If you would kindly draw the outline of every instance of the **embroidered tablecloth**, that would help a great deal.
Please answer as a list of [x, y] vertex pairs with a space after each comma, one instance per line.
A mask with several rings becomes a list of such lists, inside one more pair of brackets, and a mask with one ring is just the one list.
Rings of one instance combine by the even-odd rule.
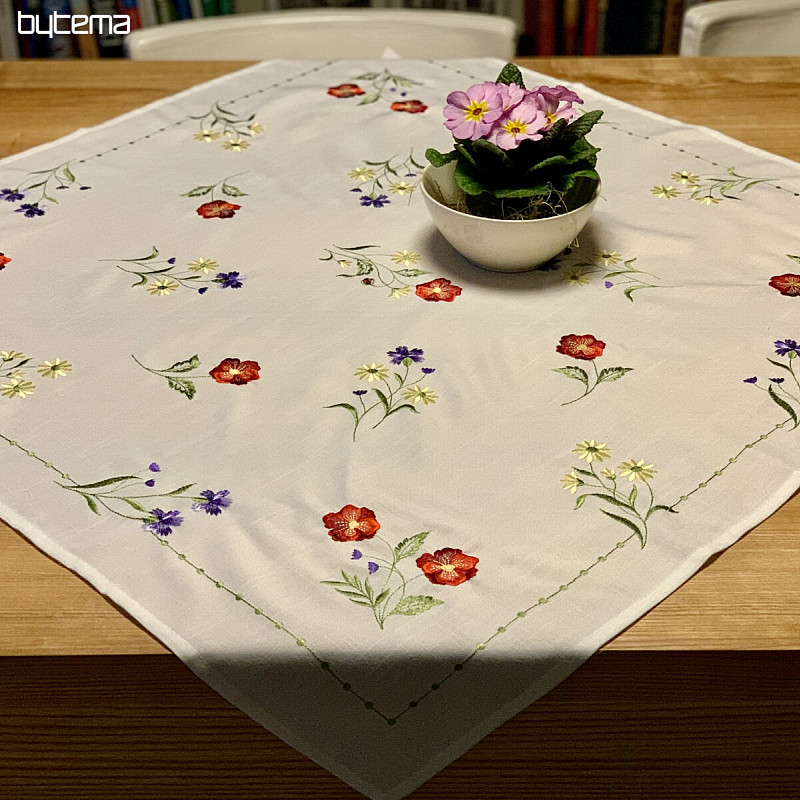
[[[3, 446], [0, 516], [130, 613], [215, 689], [269, 729], [371, 798], [401, 798], [565, 677], [587, 657], [788, 499], [800, 483], [797, 449], [800, 264], [800, 167], [710, 131], [677, 123], [574, 85], [588, 108], [605, 112], [589, 139], [598, 147], [604, 194], [576, 247], [541, 270], [519, 275], [490, 274], [467, 263], [435, 232], [417, 190], [426, 148], [450, 149], [441, 111], [447, 93], [497, 76], [499, 61], [270, 62], [224, 77], [94, 128], [0, 162], [0, 436]], [[527, 86], [558, 81], [525, 71]]]

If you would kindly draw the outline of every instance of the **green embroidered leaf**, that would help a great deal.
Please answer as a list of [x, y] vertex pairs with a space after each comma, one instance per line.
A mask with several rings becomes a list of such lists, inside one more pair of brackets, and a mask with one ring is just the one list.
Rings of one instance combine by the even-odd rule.
[[576, 499], [575, 510], [576, 510], [582, 507], [586, 499], [587, 495], [583, 494], [585, 495], [581, 495]]
[[180, 196], [191, 197], [196, 197], [208, 194], [213, 190], [213, 186], [199, 186]]
[[52, 203], [58, 204], [58, 200], [46, 194], [45, 193], [44, 198], [44, 199]]
[[457, 159], [458, 155], [455, 150], [448, 153], [443, 154], [432, 148], [428, 148], [425, 153], [427, 159], [434, 167], [441, 167], [452, 161]]
[[800, 263], [800, 256], [796, 255], [786, 254], [789, 258], [799, 263]]
[[70, 169], [68, 165], [65, 165], [62, 170], [63, 175], [70, 183], [74, 183], [76, 179], [74, 175]]
[[398, 384], [402, 385], [404, 378], [398, 373], [393, 373], [395, 379], [398, 383]]
[[629, 502], [632, 507], [634, 506], [638, 493], [637, 487], [633, 484], [629, 497]]
[[348, 598], [352, 603], [363, 606], [372, 607], [372, 604], [366, 601], [362, 600], [358, 600], [354, 598]]
[[189, 359], [177, 362], [162, 372], [170, 372], [179, 373], [188, 372], [199, 367], [200, 363], [199, 357], [195, 354]]
[[596, 497], [602, 499], [611, 504], [630, 511], [631, 509], [630, 504], [612, 496], [600, 493], [588, 493], [583, 496], [586, 497]]
[[645, 536], [638, 526], [628, 519], [611, 513], [601, 508], [602, 513], [630, 529], [637, 535], [642, 547], [644, 547], [646, 543]]
[[376, 245], [365, 245], [353, 247], [347, 248], [349, 247], [341, 247], [333, 245], [339, 249], [350, 252], [354, 252], [379, 247]]
[[590, 478], [595, 478], [596, 476], [590, 471], [582, 469], [575, 467], [574, 471], [581, 475], [583, 475]]
[[350, 412], [354, 419], [357, 426], [359, 422], [359, 417], [358, 412], [355, 407], [350, 404], [346, 403], [340, 403], [324, 407], [327, 408], [342, 408]]
[[407, 409], [415, 413], [420, 414], [419, 410], [414, 406], [409, 404], [403, 404], [396, 407], [388, 412], [386, 416], [388, 416], [397, 412], [400, 410]]
[[388, 400], [383, 392], [376, 388], [372, 388], [378, 397], [383, 407], [387, 416], [390, 412], [390, 405]]
[[362, 259], [357, 259], [357, 270], [356, 275], [359, 276], [367, 275], [373, 272], [373, 266], [372, 262]]
[[97, 504], [93, 497], [83, 493], [78, 493], [86, 500], [89, 507], [94, 514], [100, 515]]
[[677, 514], [680, 513], [673, 508], [669, 506], [665, 505], [655, 505], [647, 512], [645, 519], [649, 519], [652, 514], [657, 511], [666, 511], [673, 514]]
[[574, 366], [568, 366], [554, 369], [552, 371], [565, 375], [570, 378], [578, 380], [588, 387], [588, 374], [582, 368]]
[[184, 395], [191, 400], [194, 396], [196, 392], [195, 384], [191, 380], [184, 378], [177, 378], [167, 377], [167, 382], [170, 388]]
[[374, 600], [374, 606], [378, 606], [386, 599], [389, 594], [389, 590], [387, 589], [381, 592]]
[[522, 88], [525, 88], [522, 75], [518, 67], [511, 63], [507, 63], [501, 71], [497, 79], [496, 83], [510, 84], [515, 83]]
[[442, 605], [443, 601], [438, 600], [430, 596], [412, 595], [403, 598], [395, 607], [390, 615], [400, 615], [411, 616], [423, 613], [438, 605]]
[[374, 590], [369, 581], [369, 579], [367, 579], [364, 584], [365, 593], [370, 602], [374, 602]]
[[245, 193], [236, 187], [226, 183], [222, 184], [222, 193], [227, 196], [236, 197], [247, 196], [247, 193]]
[[342, 570], [341, 574], [345, 582], [349, 585], [357, 589], [363, 593], [364, 591], [361, 581], [355, 574], [349, 574]]
[[415, 555], [424, 543], [426, 538], [430, 532], [426, 531], [404, 539], [397, 544], [394, 549], [394, 554], [396, 561], [411, 557]]
[[415, 277], [426, 274], [432, 274], [428, 271], [414, 268], [412, 269], [407, 269], [397, 270], [395, 274], [404, 277]]
[[798, 417], [792, 406], [777, 395], [773, 385], [769, 385], [768, 392], [773, 401], [789, 414], [794, 423], [794, 428], [798, 427]]
[[792, 371], [787, 365], [768, 358], [767, 361], [773, 365], [780, 368], [785, 370], [791, 373]]
[[607, 382], [619, 380], [622, 377], [628, 372], [633, 371], [632, 368], [612, 367], [602, 369], [599, 374], [598, 382]]
[[133, 475], [127, 475], [125, 476], [119, 476], [92, 483], [79, 485], [78, 484], [72, 485], [72, 489], [89, 489], [105, 487], [128, 480], [137, 480], [139, 476]]
[[[624, 295], [633, 303], [633, 299], [632, 295], [634, 291], [644, 288], [648, 288], [647, 286], [640, 285], [636, 286], [629, 287], [624, 290]], [[654, 287], [649, 287], [652, 288]]]
[[365, 94], [361, 100], [360, 99], [359, 105], [369, 104], [377, 101], [380, 97], [380, 92], [374, 92], [376, 93]]
[[180, 487], [167, 493], [166, 492], [166, 496], [177, 496], [181, 495], [196, 484], [192, 483]]
[[364, 594], [345, 589], [338, 589], [337, 587], [336, 591], [341, 594], [349, 598], [356, 599], [362, 601], [364, 600]]
[[139, 511], [146, 513], [148, 511], [143, 505], [136, 501], [130, 498], [124, 497], [118, 498], [133, 508]]
[[406, 78], [398, 76], [393, 76], [395, 84], [402, 87], [409, 88], [414, 86], [421, 85], [420, 83], [411, 79]]

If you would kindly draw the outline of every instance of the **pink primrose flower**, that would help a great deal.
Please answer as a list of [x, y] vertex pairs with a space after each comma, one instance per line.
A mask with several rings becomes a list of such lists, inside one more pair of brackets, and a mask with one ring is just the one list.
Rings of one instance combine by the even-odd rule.
[[514, 83], [508, 84], [495, 84], [489, 83], [488, 86], [495, 86], [499, 92], [502, 98], [502, 106], [505, 113], [519, 104], [529, 94], [528, 91]]
[[[547, 124], [544, 130], [549, 130], [558, 119], [572, 120], [578, 116], [578, 111], [571, 106], [574, 102], [580, 103], [584, 102], [576, 93], [561, 85], [553, 87], [542, 86], [530, 92], [546, 116]], [[560, 107], [561, 103], [566, 104]]]
[[456, 139], [476, 140], [489, 132], [495, 122], [503, 113], [503, 98], [496, 84], [488, 83], [472, 85], [466, 92], [456, 91], [448, 95], [447, 104], [444, 109], [445, 125]]
[[536, 141], [543, 138], [542, 132], [547, 124], [547, 116], [533, 97], [528, 97], [504, 114], [494, 125], [486, 138], [492, 143], [505, 150], [513, 150], [526, 140]]

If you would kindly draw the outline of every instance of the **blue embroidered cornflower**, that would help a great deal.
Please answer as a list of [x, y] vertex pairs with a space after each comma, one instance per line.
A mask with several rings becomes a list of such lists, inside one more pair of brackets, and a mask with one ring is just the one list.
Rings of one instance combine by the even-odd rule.
[[354, 549], [352, 554], [351, 556], [351, 560], [357, 560], [362, 558], [363, 554], [360, 550], [356, 549]]
[[154, 479], [150, 479], [146, 481], [145, 480], [145, 485], [152, 488], [153, 487], [155, 486], [155, 481]]
[[423, 356], [424, 350], [417, 348], [410, 348], [403, 346], [397, 346], [394, 351], [388, 351], [387, 354], [393, 364], [401, 364], [405, 358], [409, 358], [416, 363], [424, 360]]
[[370, 197], [365, 195], [360, 198], [361, 205], [365, 207], [369, 206], [373, 206], [377, 208], [381, 208], [385, 205], [389, 204], [390, 202], [387, 195], [383, 194], [376, 197]]
[[219, 515], [223, 509], [229, 507], [233, 501], [228, 497], [229, 493], [228, 489], [217, 492], [210, 490], [205, 490], [199, 493], [201, 497], [206, 498], [202, 501], [191, 504], [194, 511], [205, 511], [207, 514], [215, 516]]
[[608, 289], [613, 287], [613, 283], [610, 281], [605, 281], [604, 284], [605, 288], [607, 288]]
[[216, 275], [215, 282], [219, 283], [222, 289], [228, 288], [237, 289], [242, 287], [242, 283], [240, 277], [240, 273], [237, 271], [233, 271], [228, 273], [219, 273]]
[[430, 374], [434, 372], [435, 372], [435, 368], [429, 368], [425, 367], [427, 368], [421, 368], [422, 373], [426, 374]]
[[26, 204], [21, 205], [19, 208], [15, 209], [15, 213], [24, 213], [25, 217], [31, 218], [44, 215], [45, 212], [43, 208], [39, 207], [38, 204]]
[[160, 467], [156, 462], [152, 462], [148, 467], [148, 470], [152, 472], [161, 472]]
[[367, 566], [369, 574], [374, 574], [379, 568], [378, 564], [374, 562], [368, 562]]
[[353, 391], [353, 394], [357, 396], [362, 396], [366, 394], [367, 394], [367, 390], [357, 390]]
[[769, 379], [770, 381], [774, 383], [779, 384], [783, 383], [785, 379], [783, 378], [774, 378], [774, 377]]
[[800, 347], [795, 340], [787, 339], [774, 342], [776, 354], [782, 356], [792, 353], [796, 355], [800, 355]]
[[203, 294], [207, 292], [208, 291], [208, 287], [203, 287], [197, 290], [199, 294]]
[[184, 521], [177, 510], [164, 511], [158, 507], [150, 511], [153, 520], [143, 525], [143, 529], [161, 536], [167, 536], [171, 534], [174, 528], [179, 527]]
[[757, 377], [750, 377], [752, 378], [744, 379], [743, 382], [751, 384], [755, 384], [757, 381]]
[[0, 199], [10, 202], [15, 202], [24, 199], [25, 194], [15, 189], [5, 188], [0, 191]]
[[168, 264], [173, 265], [176, 263], [176, 258], [173, 257], [167, 260], [167, 262]]

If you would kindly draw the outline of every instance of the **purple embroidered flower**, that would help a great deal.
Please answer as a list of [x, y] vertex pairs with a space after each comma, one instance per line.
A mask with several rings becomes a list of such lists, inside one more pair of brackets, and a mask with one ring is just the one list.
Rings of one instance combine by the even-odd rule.
[[425, 374], [430, 374], [434, 372], [435, 372], [435, 368], [423, 367], [425, 368], [421, 368], [421, 371]]
[[240, 273], [237, 271], [233, 271], [228, 273], [219, 273], [216, 275], [215, 282], [219, 283], [222, 289], [228, 288], [237, 289], [242, 287], [242, 282], [240, 278]]
[[356, 560], [361, 559], [363, 555], [361, 551], [357, 549], [354, 549], [352, 554], [351, 556], [351, 560]]
[[158, 507], [150, 511], [153, 520], [143, 525], [143, 529], [161, 536], [167, 536], [171, 534], [174, 528], [179, 527], [184, 521], [177, 510], [164, 511]]
[[397, 346], [394, 351], [386, 352], [393, 364], [401, 364], [405, 358], [410, 358], [414, 363], [424, 361], [423, 355], [424, 351], [418, 348], [410, 348], [403, 346]]
[[610, 281], [605, 281], [604, 284], [605, 288], [608, 289], [613, 287], [613, 283]]
[[349, 190], [352, 192], [359, 193], [363, 191], [360, 188], [356, 187]]
[[377, 208], [381, 208], [391, 202], [386, 194], [382, 194], [376, 197], [370, 197], [365, 195], [360, 198], [361, 205], [365, 207], [372, 206]]
[[192, 504], [192, 510], [197, 511], [203, 511], [210, 515], [216, 516], [220, 514], [224, 508], [230, 507], [232, 500], [228, 497], [229, 493], [228, 489], [217, 492], [210, 490], [205, 490], [200, 492], [200, 496], [206, 499], [202, 501], [198, 502]]
[[159, 472], [161, 471], [160, 467], [156, 462], [152, 462], [148, 467], [148, 470], [152, 472]]
[[174, 265], [176, 262], [176, 258], [173, 257], [173, 258], [168, 259], [167, 261], [170, 265]]
[[800, 354], [800, 347], [795, 340], [788, 339], [776, 341], [774, 343], [776, 349], [775, 353], [781, 356], [794, 353], [795, 355], [789, 357], [794, 357]]
[[155, 486], [155, 481], [154, 479], [150, 479], [146, 481], [145, 480], [145, 485], [152, 488], [153, 487]]
[[785, 379], [783, 378], [774, 378], [774, 377], [769, 379], [770, 381], [774, 383], [779, 384], [783, 383]]
[[199, 294], [203, 294], [207, 292], [208, 291], [208, 287], [203, 287], [197, 290]]
[[750, 377], [752, 378], [744, 379], [743, 382], [751, 384], [755, 384], [757, 381], [757, 377]]
[[36, 204], [29, 204], [25, 203], [15, 210], [16, 213], [24, 213], [25, 217], [31, 218], [44, 215], [45, 211]]
[[93, 187], [83, 185], [85, 186], [83, 186], [78, 187], [80, 188], [78, 189], [82, 191], [89, 190]]
[[369, 574], [374, 574], [379, 568], [378, 564], [374, 562], [368, 562], [367, 566]]
[[353, 394], [357, 396], [362, 396], [366, 394], [367, 394], [367, 390], [357, 390], [353, 391]]
[[15, 189], [5, 188], [0, 191], [0, 199], [10, 202], [15, 202], [24, 199], [25, 194]]

